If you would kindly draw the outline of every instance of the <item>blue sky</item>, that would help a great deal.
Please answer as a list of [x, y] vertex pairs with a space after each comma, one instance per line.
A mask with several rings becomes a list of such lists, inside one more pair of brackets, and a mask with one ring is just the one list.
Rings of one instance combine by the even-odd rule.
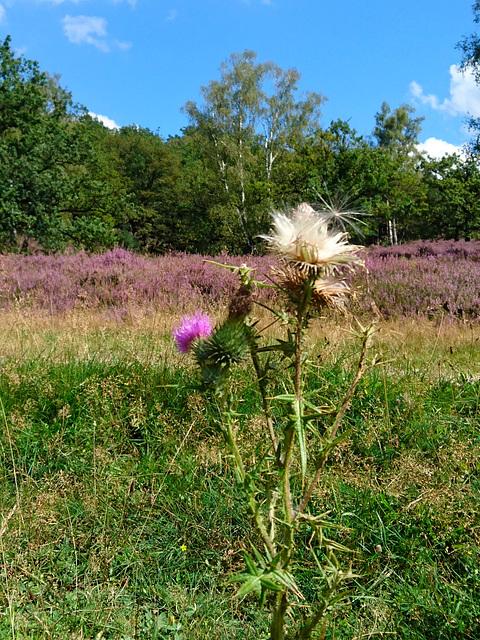
[[150, 0], [0, 0], [0, 36], [12, 35], [12, 46], [27, 58], [38, 61], [42, 70], [61, 75], [61, 85], [71, 91], [73, 99], [112, 125], [136, 124], [150, 129], [165, 137], [177, 134], [188, 123], [180, 108], [189, 100], [200, 101], [200, 87], [217, 78], [219, 65], [233, 53], [249, 49], [257, 52], [259, 61], [271, 60], [283, 68], [296, 67], [302, 76], [299, 90], [321, 92], [328, 100], [324, 107], [323, 127], [338, 118], [346, 120], [361, 134], [369, 135], [374, 127], [374, 116], [385, 100], [393, 109], [403, 103], [411, 103], [425, 120], [420, 140], [433, 155], [461, 146], [470, 138], [463, 125], [468, 113], [480, 117], [480, 90], [469, 75], [463, 76], [457, 69], [462, 55], [455, 47], [457, 42], [474, 31], [472, 0], [404, 0], [400, 3], [388, 0]]

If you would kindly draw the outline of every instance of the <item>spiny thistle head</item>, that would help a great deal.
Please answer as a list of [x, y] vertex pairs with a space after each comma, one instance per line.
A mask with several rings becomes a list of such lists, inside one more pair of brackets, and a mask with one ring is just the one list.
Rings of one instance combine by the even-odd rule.
[[213, 329], [208, 315], [198, 311], [192, 315], [184, 315], [179, 324], [173, 329], [172, 334], [176, 342], [177, 348], [180, 353], [186, 353], [199, 341], [204, 340], [212, 335]]
[[242, 360], [248, 354], [249, 344], [249, 329], [241, 319], [229, 318], [206, 340], [200, 341], [195, 344], [194, 350], [197, 360], [201, 366], [210, 365], [223, 367], [227, 367]]
[[360, 260], [357, 255], [359, 247], [348, 243], [348, 234], [344, 232], [331, 232], [328, 219], [322, 212], [317, 212], [305, 202], [288, 214], [276, 212], [273, 217], [273, 228], [271, 234], [263, 237], [270, 245], [271, 250], [280, 255], [298, 269], [308, 275], [333, 273], [339, 266], [349, 265]]
[[[320, 278], [314, 280], [312, 284], [311, 303], [312, 307], [319, 310], [325, 307], [340, 307], [344, 300], [345, 296], [352, 292], [346, 283], [341, 280]], [[298, 303], [302, 296], [305, 286], [308, 285], [308, 277], [294, 266], [288, 263], [283, 264], [272, 267], [271, 271], [274, 278], [281, 288], [293, 299], [294, 303]]]

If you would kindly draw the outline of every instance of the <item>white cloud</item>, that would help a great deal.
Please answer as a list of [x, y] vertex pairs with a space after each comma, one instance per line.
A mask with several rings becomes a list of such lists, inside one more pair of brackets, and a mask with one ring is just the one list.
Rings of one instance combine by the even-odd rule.
[[115, 45], [123, 51], [127, 51], [132, 47], [132, 43], [128, 42], [121, 41], [115, 40]]
[[432, 137], [427, 139], [424, 143], [417, 144], [417, 150], [421, 153], [435, 159], [439, 159], [447, 155], [457, 154], [463, 157], [464, 153], [462, 147], [457, 146], [437, 138]]
[[410, 85], [410, 92], [416, 98], [433, 109], [445, 112], [453, 116], [464, 115], [470, 115], [474, 117], [480, 117], [480, 88], [477, 84], [471, 71], [467, 71], [463, 74], [457, 65], [451, 65], [450, 70], [450, 97], [446, 98], [442, 101], [434, 94], [425, 94], [421, 85], [414, 81]]
[[177, 17], [178, 13], [178, 11], [174, 10], [170, 10], [169, 14], [168, 15], [165, 19], [165, 21], [172, 21]]
[[118, 124], [112, 119], [106, 116], [101, 115], [88, 111], [89, 115], [94, 119], [99, 121], [100, 122], [106, 127], [110, 129], [118, 129], [120, 128]]
[[98, 39], [107, 36], [107, 23], [104, 18], [91, 16], [80, 16], [72, 17], [68, 15], [63, 19], [64, 31], [70, 42], [77, 44], [85, 43], [90, 44], [105, 52], [109, 52], [109, 47], [105, 40]]
[[1, 6], [0, 4], [0, 22], [2, 21], [5, 16], [5, 9], [2, 4]]
[[[130, 4], [133, 8], [136, 4], [137, 0], [127, 0], [128, 4]], [[123, 1], [124, 0], [113, 0], [115, 4], [116, 3], [119, 3]]]

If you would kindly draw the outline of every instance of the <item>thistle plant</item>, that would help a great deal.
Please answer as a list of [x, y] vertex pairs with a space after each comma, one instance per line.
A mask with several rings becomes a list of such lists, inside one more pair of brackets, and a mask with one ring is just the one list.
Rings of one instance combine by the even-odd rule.
[[[348, 233], [331, 230], [327, 216], [303, 203], [289, 214], [274, 214], [272, 232], [264, 238], [277, 259], [272, 270], [270, 283], [256, 282], [252, 268], [221, 265], [237, 272], [240, 283], [229, 304], [228, 317], [213, 331], [203, 315], [186, 316], [174, 331], [179, 351], [192, 353], [200, 369], [202, 389], [207, 393], [216, 411], [216, 424], [232, 462], [240, 500], [258, 535], [244, 551], [245, 569], [232, 580], [241, 583], [237, 593], [240, 598], [253, 592], [271, 612], [270, 640], [304, 640], [318, 627], [323, 638], [328, 614], [336, 604], [348, 597], [353, 572], [339, 560], [352, 552], [338, 541], [335, 533], [341, 526], [329, 520], [328, 513], [315, 513], [312, 500], [330, 454], [351, 432], [342, 428], [344, 417], [359, 381], [368, 366], [367, 356], [373, 325], [356, 333], [362, 345], [355, 373], [347, 391], [334, 410], [316, 406], [306, 388], [311, 369], [306, 338], [312, 320], [326, 308], [342, 306], [351, 291], [345, 280], [346, 271], [360, 262], [359, 247], [348, 243]], [[231, 373], [234, 366], [250, 359], [258, 388], [264, 425], [255, 444], [255, 462], [248, 461], [238, 438], [241, 419], [238, 391], [232, 381]], [[284, 328], [280, 338], [266, 340], [251, 315], [257, 289], [266, 286], [276, 287], [285, 300], [283, 309], [262, 304]], [[318, 569], [319, 585], [316, 602], [306, 602], [295, 576], [301, 541], [307, 529], [312, 541], [308, 548]], [[284, 393], [272, 395], [281, 375]]]

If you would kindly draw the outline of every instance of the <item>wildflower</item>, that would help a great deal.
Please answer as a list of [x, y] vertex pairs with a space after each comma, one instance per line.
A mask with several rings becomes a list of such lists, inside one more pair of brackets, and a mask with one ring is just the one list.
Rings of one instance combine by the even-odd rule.
[[327, 216], [317, 212], [306, 203], [302, 203], [288, 215], [283, 213], [274, 213], [272, 234], [268, 236], [262, 236], [270, 245], [272, 250], [285, 258], [288, 262], [292, 263], [300, 270], [309, 275], [334, 271], [337, 267], [357, 261], [359, 257], [355, 255], [359, 247], [348, 243], [348, 234], [344, 232], [330, 232]]
[[181, 320], [179, 325], [173, 329], [172, 334], [176, 342], [178, 351], [182, 353], [187, 353], [195, 342], [200, 339], [208, 338], [213, 332], [209, 316], [198, 311], [193, 315], [184, 315]]
[[196, 358], [200, 365], [214, 365], [222, 367], [226, 367], [239, 362], [247, 355], [249, 346], [249, 329], [242, 320], [232, 318], [228, 318], [221, 326], [217, 328], [214, 334], [207, 340], [197, 343], [194, 348]]
[[[314, 308], [319, 309], [326, 307], [336, 307], [341, 306], [346, 295], [352, 292], [347, 284], [341, 280], [322, 278], [321, 277], [314, 280], [312, 286], [311, 303]], [[308, 277], [301, 271], [289, 264], [282, 264], [271, 268], [273, 277], [282, 289], [287, 292], [296, 304], [300, 298], [301, 299]]]
[[184, 544], [182, 544], [180, 548], [183, 553], [186, 553], [187, 549], [187, 546]]

